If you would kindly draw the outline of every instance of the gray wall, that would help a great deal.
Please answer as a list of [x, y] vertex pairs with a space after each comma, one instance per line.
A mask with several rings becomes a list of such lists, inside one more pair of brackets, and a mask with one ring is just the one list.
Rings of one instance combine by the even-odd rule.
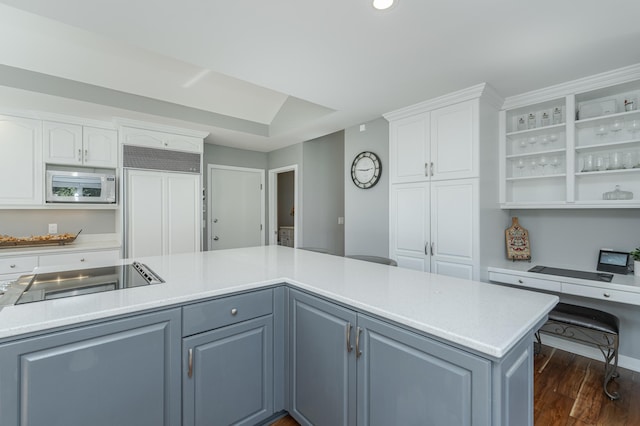
[[344, 226], [338, 223], [338, 217], [344, 217], [344, 132], [340, 131], [308, 142], [303, 143], [303, 182], [302, 186], [304, 195], [303, 210], [304, 217], [303, 230], [303, 241], [301, 246], [327, 249], [331, 254], [344, 255]]
[[[529, 231], [529, 235], [532, 254], [532, 264], [543, 264], [549, 266], [595, 270], [597, 263], [598, 252], [601, 247], [624, 251], [629, 251], [636, 247], [640, 246], [640, 211], [636, 209], [592, 209], [586, 210], [572, 209], [570, 210], [510, 210], [510, 216], [517, 216], [521, 225]], [[510, 221], [504, 225], [505, 230], [510, 225]]]
[[[388, 123], [383, 117], [365, 124], [366, 130], [361, 132], [359, 125], [345, 129], [344, 181], [345, 209], [345, 253], [349, 255], [358, 254], [388, 257], [389, 241], [389, 181], [388, 176], [389, 154], [389, 128]], [[351, 180], [351, 167], [354, 156], [363, 151], [371, 151], [378, 155], [382, 163], [382, 175], [378, 183], [372, 188], [365, 190], [357, 188]]]
[[83, 235], [92, 234], [115, 233], [116, 210], [56, 210], [58, 209], [38, 210], [0, 210], [0, 233], [15, 236], [39, 235], [48, 233], [48, 224], [57, 223], [59, 233], [76, 233], [81, 230]]

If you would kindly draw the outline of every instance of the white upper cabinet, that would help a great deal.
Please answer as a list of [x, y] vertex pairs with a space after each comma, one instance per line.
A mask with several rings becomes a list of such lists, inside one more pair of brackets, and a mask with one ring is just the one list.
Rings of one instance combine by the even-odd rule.
[[640, 100], [640, 64], [506, 99], [500, 118], [500, 172], [501, 178], [500, 201], [502, 208], [640, 208], [640, 112], [637, 105]]
[[390, 121], [390, 175], [392, 183], [397, 183], [477, 177], [478, 150], [477, 129], [477, 99], [464, 102], [399, 119]]
[[479, 147], [478, 138], [477, 100], [472, 100], [431, 111], [431, 160], [433, 164], [431, 174], [433, 180], [442, 180], [478, 177], [477, 163]]
[[394, 183], [413, 182], [429, 180], [430, 148], [429, 113], [423, 113], [413, 116], [396, 120], [390, 122], [390, 180]]
[[162, 132], [153, 130], [141, 129], [130, 127], [122, 127], [122, 144], [141, 146], [159, 149], [168, 149], [170, 150], [203, 153], [203, 137], [199, 137], [169, 133]]
[[0, 204], [7, 205], [33, 205], [42, 204], [43, 198], [42, 136], [42, 128], [41, 121], [7, 116], [0, 116], [0, 146], [2, 150], [0, 157]]
[[45, 162], [52, 164], [113, 168], [117, 168], [117, 131], [113, 130], [72, 124], [44, 121], [43, 126], [44, 150]]

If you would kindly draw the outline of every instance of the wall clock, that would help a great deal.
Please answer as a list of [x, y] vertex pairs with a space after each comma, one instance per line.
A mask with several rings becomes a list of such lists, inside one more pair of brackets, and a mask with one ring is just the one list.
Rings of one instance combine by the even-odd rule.
[[357, 155], [352, 163], [351, 174], [352, 179], [355, 185], [363, 189], [368, 189], [374, 186], [379, 181], [381, 174], [381, 163], [377, 155], [369, 151], [365, 151]]

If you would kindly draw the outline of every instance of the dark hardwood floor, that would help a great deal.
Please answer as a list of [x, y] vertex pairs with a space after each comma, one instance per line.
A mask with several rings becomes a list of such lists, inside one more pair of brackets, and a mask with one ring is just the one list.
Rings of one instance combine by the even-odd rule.
[[[610, 385], [610, 390], [619, 392], [621, 396], [618, 400], [612, 401], [603, 393], [602, 386], [604, 363], [543, 345], [541, 353], [535, 356], [534, 403], [535, 426], [640, 426], [640, 373], [619, 368], [620, 377], [614, 380]], [[270, 426], [298, 426], [297, 422], [287, 415]]]

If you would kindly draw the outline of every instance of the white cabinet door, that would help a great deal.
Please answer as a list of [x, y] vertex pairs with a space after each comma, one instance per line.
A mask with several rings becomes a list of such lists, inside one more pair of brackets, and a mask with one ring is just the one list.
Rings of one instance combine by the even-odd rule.
[[423, 181], [428, 180], [430, 160], [429, 147], [429, 113], [424, 113], [402, 119], [395, 120], [390, 123], [390, 179], [391, 183], [397, 183]]
[[431, 122], [430, 126], [431, 134], [431, 159], [433, 163], [432, 180], [440, 180], [478, 177], [478, 166], [479, 144], [477, 140], [478, 130], [477, 107], [477, 100], [472, 100], [431, 111]]
[[89, 127], [83, 127], [83, 153], [84, 165], [88, 166], [108, 168], [117, 168], [117, 160], [118, 144], [117, 131], [108, 129]]
[[200, 190], [200, 176], [185, 174], [167, 174], [165, 187], [166, 195], [165, 207], [167, 211], [166, 218], [166, 254], [195, 252], [200, 250], [200, 203], [198, 202]]
[[127, 219], [127, 230], [126, 239], [127, 249], [126, 256], [131, 258], [136, 257], [162, 255], [164, 247], [163, 223], [164, 209], [164, 173], [147, 171], [128, 170], [126, 180], [126, 199], [125, 204]]
[[74, 165], [82, 165], [83, 158], [82, 139], [82, 126], [73, 124], [43, 121], [43, 128], [44, 157], [46, 163]]
[[0, 145], [1, 149], [0, 162], [0, 204], [9, 205], [27, 205], [42, 204], [43, 198], [42, 131], [41, 121], [7, 116], [0, 116]]
[[122, 131], [123, 133], [123, 143], [129, 145], [143, 146], [160, 149], [168, 149], [182, 151], [203, 153], [203, 142], [202, 138], [173, 134], [150, 130], [124, 127]]
[[128, 170], [126, 177], [126, 195], [125, 206], [127, 218], [127, 248], [126, 257], [137, 257], [200, 251], [201, 223], [200, 218], [201, 204], [200, 175], [136, 170]]
[[477, 179], [467, 179], [465, 180], [441, 181], [431, 183], [431, 238], [432, 248], [431, 270], [435, 273], [469, 279], [477, 279], [477, 273], [474, 269], [474, 261], [477, 257], [475, 248], [476, 222], [478, 216], [477, 209], [478, 196], [477, 191], [478, 186]]
[[390, 198], [390, 255], [398, 262], [398, 266], [425, 271], [430, 271], [429, 250], [430, 246], [429, 239], [429, 219], [430, 215], [429, 200], [429, 183], [392, 184]]
[[180, 135], [167, 134], [165, 141], [165, 147], [168, 149], [182, 151], [202, 153], [203, 151], [203, 140], [200, 138], [192, 137], [188, 136]]

